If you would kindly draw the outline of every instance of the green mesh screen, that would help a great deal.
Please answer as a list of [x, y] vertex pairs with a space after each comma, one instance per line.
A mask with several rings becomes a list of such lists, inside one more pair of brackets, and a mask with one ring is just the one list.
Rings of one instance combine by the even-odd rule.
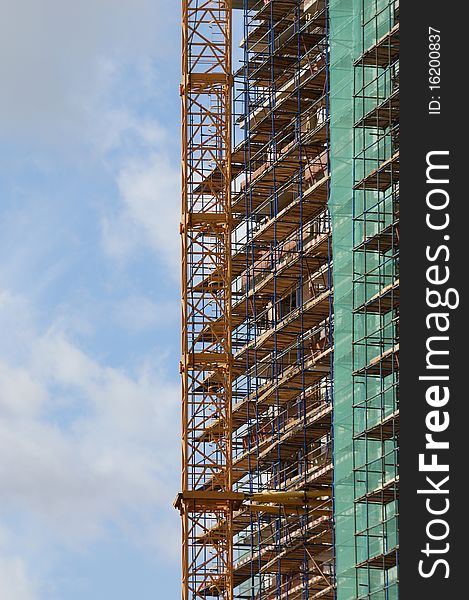
[[360, 21], [356, 13], [358, 4], [352, 0], [330, 0], [330, 109], [331, 127], [330, 166], [331, 172], [330, 203], [333, 237], [334, 332], [334, 467], [337, 600], [347, 600], [356, 598], [353, 457], [352, 434], [353, 427], [352, 412], [353, 391], [352, 382], [352, 287], [353, 265], [352, 261], [353, 231], [352, 223], [353, 181], [353, 61], [359, 50]]
[[[382, 168], [388, 161], [394, 162], [398, 153], [398, 124], [389, 102], [398, 92], [399, 67], [393, 52], [391, 34], [398, 20], [398, 2], [386, 0], [330, 0], [330, 166], [331, 170], [330, 203], [333, 237], [334, 329], [334, 465], [337, 599], [342, 600], [369, 598], [376, 600], [391, 600], [398, 597], [397, 580], [398, 515], [397, 498], [397, 435], [387, 421], [387, 431], [380, 424], [397, 412], [398, 361], [394, 358], [398, 340], [398, 309], [394, 304], [394, 287], [398, 281], [398, 242], [395, 233], [399, 212], [398, 158], [395, 167]], [[391, 288], [386, 297], [372, 308], [370, 302]], [[380, 45], [380, 51], [365, 55], [376, 44]]]

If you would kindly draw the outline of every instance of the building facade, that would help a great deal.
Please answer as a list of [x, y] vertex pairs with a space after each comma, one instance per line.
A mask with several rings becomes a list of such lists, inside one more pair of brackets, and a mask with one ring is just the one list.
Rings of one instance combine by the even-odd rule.
[[183, 198], [181, 232], [183, 241], [183, 337], [181, 371], [183, 382], [183, 488], [176, 501], [183, 521], [183, 597], [265, 600], [356, 599], [392, 600], [398, 597], [398, 571], [399, 169], [399, 3], [392, 0], [188, 0], [183, 3]]

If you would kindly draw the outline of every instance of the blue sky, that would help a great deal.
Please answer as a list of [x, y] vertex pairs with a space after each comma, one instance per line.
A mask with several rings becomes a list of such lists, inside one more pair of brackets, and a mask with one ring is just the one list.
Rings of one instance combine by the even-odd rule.
[[179, 2], [163, 0], [14, 0], [0, 0], [3, 9], [0, 32], [0, 313], [0, 596], [4, 600], [141, 600], [179, 597], [179, 519], [171, 504], [179, 486], [179, 207], [179, 71], [180, 67]]

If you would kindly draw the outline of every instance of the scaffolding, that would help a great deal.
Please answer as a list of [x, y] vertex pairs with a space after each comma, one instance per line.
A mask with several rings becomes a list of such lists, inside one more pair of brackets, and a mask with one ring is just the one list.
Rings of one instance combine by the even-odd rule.
[[[182, 337], [182, 491], [175, 502], [182, 516], [183, 599], [187, 600], [212, 594], [231, 600], [233, 549], [231, 530], [234, 498], [232, 494], [232, 449], [231, 426], [233, 364], [231, 334], [231, 234], [232, 228], [231, 205], [231, 110], [232, 102], [231, 35], [232, 9], [229, 0], [185, 0], [183, 4], [182, 103]], [[218, 422], [218, 436], [209, 442], [203, 437], [207, 423], [215, 417]], [[227, 533], [214, 541], [209, 532], [221, 524]]]
[[[216, 597], [226, 600], [333, 600], [336, 596], [337, 578], [335, 542], [337, 509], [334, 470], [349, 465], [334, 447], [337, 396], [333, 387], [334, 363], [343, 369], [339, 377], [351, 393], [338, 399], [350, 445], [352, 467], [346, 474], [351, 507], [353, 550], [348, 554], [353, 574], [353, 598], [394, 599], [397, 565], [398, 314], [399, 296], [398, 245], [399, 194], [398, 3], [390, 0], [361, 0], [360, 47], [350, 66], [352, 104], [341, 101], [347, 116], [350, 161], [349, 213], [341, 209], [340, 182], [332, 192], [330, 19], [329, 0], [183, 0], [183, 101], [182, 312], [183, 449], [182, 490], [175, 501], [183, 523], [183, 600]], [[232, 27], [243, 30], [240, 67], [232, 74]], [[346, 258], [336, 278], [333, 268], [333, 246]], [[337, 327], [341, 329], [340, 360], [333, 361]], [[335, 283], [340, 282], [339, 310], [334, 317]], [[333, 230], [332, 211], [347, 232]], [[333, 160], [341, 169], [340, 145]], [[348, 279], [342, 267], [353, 263]]]
[[[181, 231], [183, 242], [183, 472], [182, 491], [176, 502], [183, 519], [183, 597], [264, 598], [333, 598], [332, 464], [331, 460], [332, 264], [328, 211], [327, 19], [324, 2], [243, 2], [244, 62], [234, 78], [237, 110], [232, 123], [231, 26], [231, 3], [218, 0], [184, 1], [183, 74], [183, 202]], [[238, 145], [231, 142], [233, 130], [242, 138]]]
[[399, 3], [394, 0], [362, 0], [361, 21], [361, 53], [354, 64], [354, 136], [355, 150], [354, 159], [353, 264], [354, 268], [353, 287], [353, 437], [354, 459], [355, 538], [357, 578], [356, 598], [391, 599], [398, 597], [398, 457], [399, 411], [398, 383], [399, 379]]
[[235, 75], [235, 130], [241, 137], [232, 154], [239, 174], [235, 180], [232, 209], [239, 221], [233, 240], [233, 266], [234, 314], [239, 318], [233, 328], [236, 373], [232, 392], [238, 400], [233, 409], [234, 486], [238, 491], [255, 492], [266, 490], [315, 491], [318, 500], [305, 506], [301, 512], [281, 511], [239, 515], [243, 520], [235, 537], [234, 554], [236, 597], [264, 600], [328, 598], [334, 597], [331, 428], [332, 410], [331, 376], [332, 368], [332, 263], [330, 221], [327, 209], [329, 186], [328, 161], [328, 116], [327, 15], [325, 3], [285, 0], [253, 3], [244, 6], [243, 64]]

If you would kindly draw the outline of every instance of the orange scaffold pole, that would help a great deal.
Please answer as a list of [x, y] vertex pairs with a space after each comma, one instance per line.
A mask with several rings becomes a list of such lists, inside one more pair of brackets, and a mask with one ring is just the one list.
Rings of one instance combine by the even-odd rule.
[[[232, 486], [232, 392], [231, 243], [232, 221], [231, 211], [232, 29], [232, 0], [182, 0], [183, 31], [182, 50], [182, 217], [180, 230], [182, 241], [182, 490], [176, 503], [182, 517], [182, 599], [189, 600], [214, 596], [226, 600], [233, 599], [233, 537], [232, 528], [234, 496]], [[220, 423], [220, 435], [213, 439], [203, 435], [207, 426], [214, 418]]]

